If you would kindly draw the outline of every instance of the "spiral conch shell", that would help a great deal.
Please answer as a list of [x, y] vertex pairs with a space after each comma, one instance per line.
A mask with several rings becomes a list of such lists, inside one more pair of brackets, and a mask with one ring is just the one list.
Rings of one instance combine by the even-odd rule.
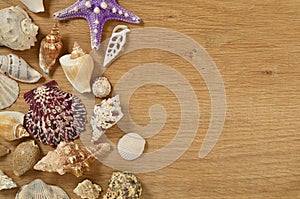
[[23, 50], [30, 49], [34, 44], [37, 41], [36, 36], [38, 32], [38, 26], [34, 24], [27, 14], [25, 10], [24, 10], [19, 6], [13, 6], [0, 10], [0, 45], [9, 47], [14, 50]]
[[24, 113], [9, 111], [3, 111], [5, 112], [0, 112], [0, 129], [1, 127], [0, 136], [3, 138], [8, 141], [11, 141], [23, 138], [24, 137], [29, 137], [30, 135], [25, 129], [22, 124], [23, 124]]
[[82, 182], [78, 184], [78, 185], [73, 191], [75, 194], [79, 196], [83, 199], [98, 199], [101, 191], [103, 191], [102, 190], [101, 186], [97, 184], [93, 184], [90, 180], [87, 179]]
[[42, 76], [40, 73], [27, 64], [25, 60], [20, 57], [16, 55], [11, 53], [12, 54], [4, 55], [0, 55], [0, 72], [4, 74], [6, 74], [13, 79], [19, 81], [26, 83], [34, 83], [38, 81]]
[[78, 92], [82, 93], [91, 92], [90, 80], [93, 72], [94, 67], [94, 63], [92, 57], [88, 54], [85, 53], [78, 44], [79, 43], [75, 42], [74, 45], [72, 53], [62, 56], [59, 60], [65, 74], [67, 78], [72, 85]]
[[41, 180], [39, 179], [37, 179], [26, 185], [23, 185], [18, 191], [15, 197], [15, 199], [69, 199], [69, 197], [65, 191], [61, 188], [57, 186], [49, 185], [45, 183]]
[[17, 146], [17, 147], [14, 152], [13, 157], [13, 171], [16, 176], [20, 176], [24, 174], [34, 166], [34, 165], [38, 160], [40, 156], [40, 149], [38, 145], [36, 144], [34, 140], [28, 140], [30, 141], [23, 142]]
[[73, 174], [77, 177], [82, 176], [84, 172], [89, 170], [92, 163], [94, 162], [96, 153], [98, 156], [105, 153], [110, 150], [110, 145], [105, 143], [99, 144], [95, 149], [91, 150], [84, 147], [79, 147], [79, 145], [73, 142], [61, 142], [54, 151], [49, 151], [47, 155], [42, 158], [34, 167], [35, 170], [38, 170], [50, 172], [56, 172], [60, 174], [60, 175], [64, 175], [65, 173], [69, 172]]
[[50, 74], [53, 69], [56, 62], [56, 60], [59, 56], [61, 52], [63, 47], [63, 43], [62, 43], [60, 34], [57, 25], [55, 24], [48, 35], [42, 40], [40, 48], [39, 57], [39, 65], [43, 70], [45, 74], [50, 75]]

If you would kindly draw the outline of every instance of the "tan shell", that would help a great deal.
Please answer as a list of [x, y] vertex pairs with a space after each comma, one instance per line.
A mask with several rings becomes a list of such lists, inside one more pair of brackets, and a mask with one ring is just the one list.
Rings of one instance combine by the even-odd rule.
[[1, 145], [0, 146], [0, 157], [2, 157], [10, 153], [10, 149], [5, 146]]
[[0, 109], [3, 109], [8, 107], [12, 105], [17, 99], [19, 95], [19, 87], [17, 82], [0, 73], [0, 94], [1, 92], [0, 101]]
[[41, 41], [41, 44], [39, 54], [39, 65], [43, 70], [45, 74], [50, 75], [50, 74], [54, 68], [55, 62], [56, 64], [56, 59], [58, 58], [61, 53], [63, 47], [63, 43], [62, 43], [60, 34], [57, 25], [55, 24], [48, 35]]
[[125, 134], [119, 141], [117, 147], [119, 153], [122, 158], [126, 160], [134, 160], [138, 158], [143, 153], [146, 141], [145, 140], [143, 137], [136, 133], [127, 133], [129, 134]]
[[101, 77], [97, 78], [93, 83], [92, 88], [93, 93], [95, 97], [102, 98], [106, 97], [110, 94], [111, 90], [111, 86], [110, 83], [106, 77]]
[[3, 190], [15, 188], [17, 187], [17, 184], [10, 178], [8, 176], [4, 174], [2, 170], [0, 170], [0, 190]]
[[28, 15], [25, 10], [24, 10], [19, 6], [13, 6], [0, 10], [0, 45], [8, 47], [15, 50], [23, 50], [30, 49], [34, 44], [37, 41], [36, 36], [38, 32], [38, 26], [34, 24]]
[[22, 124], [23, 124], [24, 113], [9, 111], [3, 111], [5, 112], [0, 112], [0, 129], [1, 127], [0, 136], [3, 138], [9, 141], [11, 141], [23, 138], [24, 137], [29, 137], [30, 135], [25, 129]]
[[102, 190], [101, 186], [96, 184], [94, 184], [89, 180], [87, 179], [77, 185], [77, 187], [72, 191], [76, 194], [83, 199], [95, 199], [99, 198], [100, 193]]
[[95, 159], [94, 155], [96, 154], [103, 153], [107, 151], [107, 144], [99, 144], [97, 150], [93, 151], [84, 147], [80, 147], [76, 143], [72, 142], [67, 143], [65, 142], [61, 142], [54, 151], [51, 151], [38, 162], [34, 167], [35, 170], [39, 170], [49, 172], [56, 172], [62, 175], [68, 172], [73, 174], [78, 177], [82, 176], [84, 172], [89, 170], [91, 165]]
[[31, 169], [38, 160], [40, 156], [40, 149], [38, 145], [36, 144], [34, 140], [28, 140], [30, 141], [22, 142], [22, 143], [18, 145], [13, 154], [13, 170], [15, 175], [20, 176], [27, 172], [27, 171]]
[[36, 179], [30, 183], [21, 187], [18, 191], [15, 197], [15, 199], [69, 199], [69, 197], [65, 191], [61, 188], [57, 186], [48, 185], [43, 182], [42, 180], [38, 179]]
[[78, 44], [79, 43], [75, 42], [74, 45], [72, 53], [70, 54], [65, 55], [60, 58], [59, 61], [67, 78], [72, 85], [78, 92], [82, 93], [91, 92], [91, 89], [90, 82], [94, 67], [94, 63], [92, 57], [88, 54], [84, 53], [84, 52]]

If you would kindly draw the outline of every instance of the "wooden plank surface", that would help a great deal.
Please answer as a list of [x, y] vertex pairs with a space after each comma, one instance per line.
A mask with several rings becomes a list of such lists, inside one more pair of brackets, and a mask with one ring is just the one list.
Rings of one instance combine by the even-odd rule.
[[[190, 64], [168, 52], [146, 49], [123, 56], [112, 65], [104, 74], [114, 86], [122, 75], [136, 66], [144, 63], [161, 62], [173, 67], [190, 82], [196, 94], [201, 112], [198, 131], [191, 145], [181, 157], [169, 166], [153, 172], [136, 174], [143, 184], [143, 199], [184, 198], [298, 198], [300, 194], [300, 137], [299, 133], [300, 123], [300, 88], [300, 74], [299, 61], [300, 45], [299, 41], [300, 29], [300, 2], [295, 0], [279, 1], [259, 1], [255, 0], [243, 1], [228, 0], [224, 1], [213, 0], [209, 1], [196, 0], [192, 2], [182, 0], [160, 1], [130, 1], [118, 0], [119, 4], [140, 16], [144, 22], [140, 25], [127, 25], [132, 29], [140, 27], [156, 27], [167, 28], [178, 31], [192, 38], [206, 49], [216, 64], [222, 76], [226, 90], [227, 106], [226, 122], [221, 136], [212, 152], [203, 159], [198, 159], [198, 153], [210, 123], [211, 109], [210, 97], [205, 82]], [[148, 109], [152, 104], [161, 103], [168, 113], [168, 120], [159, 134], [147, 139], [146, 152], [156, 151], [168, 144], [176, 134], [180, 124], [180, 105], [173, 93], [164, 87], [157, 85], [146, 85], [135, 92], [130, 101], [130, 113], [136, 124], [147, 125], [149, 121]], [[79, 182], [87, 177], [106, 189], [109, 178], [114, 169], [97, 162], [85, 176], [77, 178], [69, 174], [62, 176], [32, 170], [20, 177], [15, 177], [11, 169], [12, 154], [0, 159], [0, 168], [20, 185], [26, 184], [36, 178], [40, 178], [50, 184], [58, 185], [67, 191], [71, 198], [78, 198], [71, 192]], [[34, 47], [25, 51], [14, 51], [4, 47], [0, 47], [0, 54], [14, 53], [23, 57], [28, 63], [41, 72], [38, 66], [38, 51], [40, 41], [49, 31], [55, 21], [51, 17], [54, 12], [70, 5], [74, 1], [60, 0], [45, 0], [46, 13], [35, 14], [29, 11], [30, 16], [39, 27], [38, 41]], [[78, 41], [85, 51], [90, 52], [90, 40], [87, 22], [82, 19], [74, 19], [59, 24], [64, 44], [64, 54], [70, 52], [74, 41]], [[26, 112], [28, 106], [23, 99], [24, 93], [54, 78], [65, 92], [73, 92], [72, 86], [66, 79], [61, 67], [58, 65], [53, 77], [45, 77], [36, 84], [19, 83], [21, 91], [17, 102], [6, 110]], [[109, 138], [115, 143], [124, 133], [116, 126], [107, 132]], [[103, 39], [109, 38], [112, 30], [119, 22], [111, 21], [104, 26]], [[1, 0], [0, 9], [14, 5], [25, 6], [19, 1]], [[0, 198], [14, 198], [17, 189], [0, 192]], [[0, 142], [14, 150], [18, 142], [9, 143], [0, 139]], [[40, 144], [44, 154], [52, 148]]]

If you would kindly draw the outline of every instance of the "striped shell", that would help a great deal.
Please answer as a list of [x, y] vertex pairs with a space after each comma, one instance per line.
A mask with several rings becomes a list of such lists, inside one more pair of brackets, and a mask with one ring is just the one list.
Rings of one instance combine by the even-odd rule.
[[120, 155], [123, 159], [128, 160], [134, 160], [138, 158], [143, 153], [146, 141], [145, 140], [143, 137], [136, 133], [130, 133], [126, 134], [119, 140], [117, 148]]
[[34, 83], [38, 81], [42, 76], [42, 75], [27, 64], [25, 60], [18, 56], [14, 54], [10, 54], [8, 55], [1, 55], [0, 58], [0, 72], [4, 74], [6, 74], [13, 79], [23, 82], [28, 83]]
[[30, 105], [29, 111], [25, 114], [24, 121], [25, 129], [32, 135], [37, 139], [44, 143], [52, 146], [56, 146], [62, 141], [70, 142], [78, 138], [81, 132], [84, 131], [86, 122], [86, 112], [85, 107], [81, 100], [75, 96], [71, 94], [61, 91], [55, 81], [51, 81], [37, 88], [25, 93], [24, 98], [26, 102]]
[[19, 87], [17, 82], [0, 73], [0, 94], [1, 92], [0, 99], [0, 109], [3, 109], [12, 105], [17, 99], [19, 95]]

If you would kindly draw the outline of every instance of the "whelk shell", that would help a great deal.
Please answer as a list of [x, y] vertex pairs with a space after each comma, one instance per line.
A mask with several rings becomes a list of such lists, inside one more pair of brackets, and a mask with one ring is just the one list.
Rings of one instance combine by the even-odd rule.
[[97, 145], [96, 149], [88, 149], [84, 147], [79, 147], [79, 145], [73, 142], [65, 143], [67, 142], [61, 142], [54, 151], [49, 151], [47, 155], [42, 158], [34, 167], [35, 170], [38, 170], [50, 172], [56, 172], [60, 174], [60, 175], [64, 175], [65, 173], [69, 172], [73, 174], [78, 177], [82, 176], [84, 172], [89, 170], [91, 165], [95, 159], [95, 155], [104, 154], [110, 150], [110, 145], [105, 143]]
[[117, 148], [120, 155], [123, 159], [128, 160], [134, 160], [136, 159], [143, 153], [146, 141], [145, 140], [143, 137], [136, 133], [130, 133], [126, 134], [119, 140]]
[[0, 101], [0, 109], [3, 109], [12, 105], [17, 99], [19, 95], [19, 88], [18, 83], [14, 80], [11, 79], [0, 73], [0, 94], [1, 92]]
[[10, 54], [6, 55], [0, 55], [0, 72], [4, 74], [6, 74], [13, 79], [23, 82], [28, 83], [34, 83], [38, 81], [42, 76], [40, 73], [27, 64], [25, 60], [18, 56], [14, 54]]
[[28, 9], [35, 13], [44, 12], [44, 9], [43, 0], [19, 0], [23, 3], [28, 7]]
[[6, 175], [4, 174], [2, 170], [0, 170], [0, 190], [12, 189], [17, 187], [17, 184], [10, 178]]
[[45, 74], [50, 75], [50, 74], [54, 68], [55, 62], [56, 64], [56, 59], [58, 58], [61, 53], [63, 46], [63, 45], [57, 24], [55, 24], [48, 35], [41, 41], [39, 56], [39, 64], [40, 68], [42, 68]]
[[15, 197], [15, 199], [69, 199], [69, 197], [65, 191], [61, 188], [60, 187], [46, 184], [41, 180], [40, 179], [36, 179], [30, 183], [21, 187], [18, 191]]
[[2, 157], [10, 153], [10, 149], [5, 146], [1, 145], [0, 146], [0, 157]]
[[84, 131], [86, 122], [86, 112], [85, 107], [81, 100], [75, 96], [71, 94], [61, 91], [55, 81], [51, 81], [28, 92], [24, 96], [25, 101], [31, 106], [24, 118], [24, 126], [27, 131], [35, 138], [39, 140], [45, 144], [56, 146], [62, 141], [70, 142], [78, 138], [81, 132]]
[[78, 44], [79, 43], [75, 42], [74, 45], [72, 53], [70, 54], [65, 55], [60, 58], [59, 61], [67, 78], [74, 88], [80, 93], [91, 92], [90, 80], [93, 72], [94, 66], [93, 58], [88, 54], [85, 53]]
[[72, 191], [76, 194], [83, 199], [97, 199], [99, 197], [100, 193], [102, 190], [101, 186], [97, 184], [93, 184], [90, 180], [87, 179], [77, 185], [77, 187]]
[[36, 36], [38, 32], [38, 26], [34, 24], [27, 14], [25, 10], [24, 10], [19, 6], [13, 6], [0, 10], [0, 45], [9, 47], [14, 50], [23, 50], [30, 49], [34, 44], [37, 41]]
[[20, 176], [24, 174], [34, 166], [34, 165], [38, 160], [40, 156], [40, 149], [38, 145], [36, 144], [34, 140], [30, 140], [21, 143], [17, 146], [13, 154], [13, 171], [16, 176]]
[[19, 112], [7, 111], [2, 111], [4, 112], [0, 112], [0, 127], [1, 129], [0, 136], [9, 141], [11, 141], [23, 138], [24, 137], [29, 137], [30, 135], [23, 126], [23, 122], [24, 114]]
[[96, 79], [92, 85], [92, 90], [95, 97], [102, 98], [106, 97], [110, 94], [111, 90], [111, 86], [110, 83], [106, 77], [100, 77]]

